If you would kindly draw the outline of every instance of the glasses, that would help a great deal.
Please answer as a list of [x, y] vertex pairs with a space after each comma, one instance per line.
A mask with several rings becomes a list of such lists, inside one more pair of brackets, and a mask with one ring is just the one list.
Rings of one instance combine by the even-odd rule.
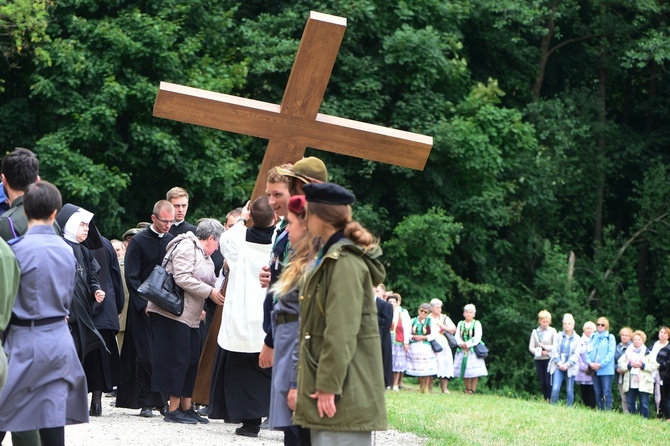
[[604, 328], [605, 324], [603, 323], [598, 323], [595, 325], [599, 326], [603, 326]]
[[426, 310], [419, 310], [419, 313], [428, 313], [428, 311]]
[[154, 218], [159, 221], [167, 225], [167, 224], [171, 224], [170, 225], [175, 223], [175, 220], [165, 220], [158, 217], [154, 215], [153, 216]]

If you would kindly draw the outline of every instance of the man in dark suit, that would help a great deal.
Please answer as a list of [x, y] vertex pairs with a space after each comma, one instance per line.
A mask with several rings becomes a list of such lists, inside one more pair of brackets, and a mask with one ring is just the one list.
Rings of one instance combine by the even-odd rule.
[[190, 231], [195, 234], [196, 227], [185, 220], [185, 217], [188, 209], [189, 201], [189, 196], [186, 190], [180, 187], [174, 187], [166, 193], [166, 200], [170, 202], [173, 205], [175, 213], [175, 221], [170, 228], [169, 233], [175, 237], [186, 232]]
[[149, 227], [131, 238], [127, 248], [124, 263], [126, 284], [130, 295], [128, 307], [126, 331], [121, 356], [122, 382], [118, 385], [116, 407], [140, 408], [140, 417], [153, 417], [152, 408], [164, 409], [166, 398], [159, 393], [151, 391], [153, 340], [150, 322], [145, 310], [148, 301], [140, 297], [137, 292], [141, 284], [148, 278], [155, 266], [161, 263], [166, 253], [167, 244], [174, 237], [168, 232], [175, 219], [174, 206], [169, 201], [161, 200], [155, 204], [151, 215], [152, 223]]
[[392, 384], [392, 340], [390, 330], [393, 319], [393, 305], [385, 301], [385, 287], [380, 294], [380, 285], [374, 290], [377, 295], [376, 299], [379, 330], [381, 342], [384, 377], [385, 386], [388, 390]]

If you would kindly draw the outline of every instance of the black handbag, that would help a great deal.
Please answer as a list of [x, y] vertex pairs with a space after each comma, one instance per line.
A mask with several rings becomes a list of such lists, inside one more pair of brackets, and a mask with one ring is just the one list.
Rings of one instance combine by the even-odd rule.
[[430, 343], [433, 351], [436, 353], [443, 351], [443, 347], [441, 346], [437, 340], [431, 340]]
[[444, 332], [445, 337], [447, 338], [450, 349], [453, 349], [458, 347], [458, 344], [454, 335], [448, 332]]
[[177, 242], [170, 252], [169, 256], [165, 259], [161, 265], [155, 266], [149, 277], [142, 283], [138, 289], [139, 296], [151, 302], [174, 315], [179, 316], [183, 313], [184, 305], [184, 292], [175, 282], [172, 274], [166, 271], [165, 267], [172, 256], [172, 253], [178, 244]]
[[473, 347], [476, 356], [483, 359], [488, 357], [489, 355], [489, 350], [482, 341], [480, 343]]

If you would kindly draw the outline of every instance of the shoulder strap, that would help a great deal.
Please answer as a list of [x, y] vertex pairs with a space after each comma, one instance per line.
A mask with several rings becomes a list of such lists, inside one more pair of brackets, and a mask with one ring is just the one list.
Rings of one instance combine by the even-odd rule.
[[171, 249], [169, 254], [167, 258], [164, 258], [164, 259], [161, 266], [164, 268], [171, 259], [172, 257], [172, 255], [177, 246], [181, 241], [181, 240], [174, 244], [174, 245]]
[[9, 223], [10, 227], [11, 230], [14, 237], [14, 238], [18, 237], [18, 234], [16, 232], [14, 224], [12, 218], [9, 216], [7, 216], [7, 219]]

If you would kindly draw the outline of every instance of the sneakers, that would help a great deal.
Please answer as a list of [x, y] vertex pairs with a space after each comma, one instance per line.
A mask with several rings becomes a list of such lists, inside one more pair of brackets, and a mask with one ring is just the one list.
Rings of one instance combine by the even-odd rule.
[[143, 407], [140, 411], [139, 416], [142, 417], [149, 418], [154, 417], [154, 415], [150, 407]]
[[249, 437], [259, 437], [258, 430], [257, 430], [249, 426], [243, 425], [244, 426], [235, 429], [235, 434], [238, 435]]
[[209, 423], [208, 419], [201, 416], [191, 407], [189, 410], [185, 411], [182, 410], [182, 413], [195, 420], [196, 420], [196, 422], [204, 424], [208, 424]]
[[167, 422], [186, 424], [197, 424], [198, 421], [190, 416], [186, 413], [183, 412], [178, 408], [171, 412], [168, 411], [165, 415], [163, 419], [166, 423]]

